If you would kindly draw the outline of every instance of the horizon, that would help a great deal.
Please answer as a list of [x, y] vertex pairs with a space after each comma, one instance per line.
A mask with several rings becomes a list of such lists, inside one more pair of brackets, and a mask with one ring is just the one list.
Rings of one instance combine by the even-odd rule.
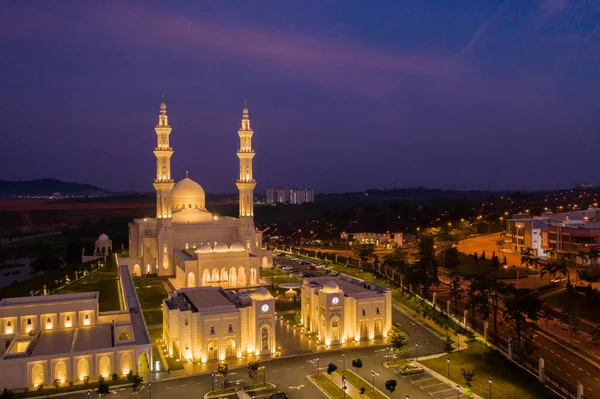
[[87, 183], [113, 191], [151, 191], [156, 163], [152, 152], [161, 94], [165, 94], [171, 131], [173, 178], [178, 182], [186, 173], [210, 192], [234, 192], [238, 166], [236, 153], [243, 100], [247, 100], [253, 128], [254, 166], [259, 191], [270, 186], [309, 187], [320, 193], [360, 192], [379, 187], [435, 187], [443, 190], [516, 191], [560, 190], [584, 182], [598, 183], [597, 149], [600, 144], [600, 77], [596, 67], [600, 62], [600, 5], [573, 0], [538, 0], [526, 4], [510, 1], [442, 3], [415, 1], [385, 1], [367, 7], [360, 1], [313, 3], [310, 8], [290, 3], [172, 3], [166, 8], [162, 2], [46, 3], [11, 3], [0, 6], [6, 20], [0, 38], [3, 60], [0, 75], [6, 95], [0, 99], [7, 134], [0, 147], [0, 180], [34, 180], [48, 175], [60, 180]]

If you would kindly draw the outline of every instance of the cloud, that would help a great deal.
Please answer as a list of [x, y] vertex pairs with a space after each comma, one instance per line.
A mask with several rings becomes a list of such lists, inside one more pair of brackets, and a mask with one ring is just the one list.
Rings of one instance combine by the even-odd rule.
[[459, 54], [460, 57], [468, 56], [473, 50], [475, 46], [479, 41], [486, 33], [491, 25], [497, 20], [504, 10], [506, 6], [511, 0], [505, 0], [498, 6], [496, 10], [492, 16], [480, 24], [469, 41], [462, 49]]

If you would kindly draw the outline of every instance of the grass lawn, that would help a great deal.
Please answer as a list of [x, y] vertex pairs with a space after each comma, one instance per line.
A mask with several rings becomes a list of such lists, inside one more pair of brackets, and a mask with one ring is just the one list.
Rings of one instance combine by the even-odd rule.
[[330, 378], [324, 375], [320, 374], [318, 375], [311, 375], [310, 377], [314, 383], [315, 383], [326, 392], [334, 399], [344, 399], [344, 392], [342, 389], [332, 382]]
[[143, 311], [143, 315], [146, 322], [148, 326], [161, 324], [163, 315], [162, 310], [154, 310], [150, 311]]
[[110, 311], [115, 311], [120, 310], [121, 306], [119, 293], [117, 269], [114, 265], [114, 262], [110, 262], [106, 267], [62, 289], [58, 293], [60, 294], [75, 293], [95, 291], [99, 291], [99, 312]]
[[268, 281], [272, 282], [276, 285], [284, 283], [302, 283], [302, 279], [298, 276], [294, 274], [291, 274], [291, 278], [289, 272], [284, 271], [276, 267], [266, 269], [261, 269], [261, 277]]
[[[573, 313], [579, 315], [579, 317], [586, 319], [595, 323], [600, 323], [600, 312], [598, 312], [598, 307], [586, 300], [584, 295], [578, 294], [570, 294], [568, 291], [564, 290], [545, 297], [541, 299], [550, 306], [562, 309], [567, 312]], [[581, 328], [584, 326], [578, 326]]]
[[134, 277], [134, 283], [140, 303], [141, 308], [144, 310], [157, 310], [161, 308], [162, 302], [168, 295], [160, 279], [156, 278]]
[[498, 352], [493, 351], [490, 367], [484, 361], [485, 345], [478, 342], [471, 342], [468, 349], [453, 352], [449, 355], [423, 361], [421, 363], [442, 375], [447, 377], [447, 358], [450, 357], [450, 379], [463, 386], [465, 381], [461, 374], [461, 368], [476, 370], [472, 384], [474, 393], [484, 397], [489, 396], [489, 387], [488, 378], [492, 376], [494, 397], [503, 398], [518, 398], [522, 399], [549, 398], [557, 397], [545, 388], [536, 378], [512, 363]]
[[[373, 391], [371, 383], [368, 382], [358, 375], [353, 371], [349, 369], [346, 369], [345, 375], [348, 383], [349, 383], [359, 390], [361, 387], [365, 387], [366, 390], [364, 396], [367, 398], [373, 399]], [[384, 395], [375, 389], [375, 395], [374, 399], [388, 399], [386, 395]], [[337, 371], [340, 373], [342, 371]]]

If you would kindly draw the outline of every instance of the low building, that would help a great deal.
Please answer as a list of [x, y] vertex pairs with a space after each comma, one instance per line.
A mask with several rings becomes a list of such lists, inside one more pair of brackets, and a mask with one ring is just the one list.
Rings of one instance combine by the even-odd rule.
[[363, 245], [370, 245], [391, 247], [393, 245], [403, 246], [403, 233], [399, 232], [390, 233], [389, 230], [383, 233], [375, 232], [358, 232], [354, 233], [344, 232], [341, 233], [341, 239], [347, 241], [352, 244]]
[[267, 355], [276, 353], [275, 312], [275, 302], [269, 291], [262, 287], [257, 289], [254, 293], [244, 292], [235, 293], [219, 287], [198, 287], [179, 289], [163, 301], [163, 340], [169, 355], [182, 360], [207, 362], [241, 357], [248, 354]]
[[[600, 208], [590, 208], [586, 210], [559, 213], [545, 212], [538, 216], [519, 214], [506, 221], [506, 227], [505, 248], [518, 253], [527, 248], [532, 248], [536, 256], [543, 258], [547, 256], [548, 252], [555, 252], [558, 258], [569, 256], [578, 263], [585, 264], [596, 263], [598, 259], [588, 259], [596, 256], [600, 250]], [[587, 252], [589, 256], [581, 257]]]
[[349, 340], [359, 341], [386, 337], [392, 327], [392, 304], [391, 291], [387, 288], [348, 277], [315, 277], [304, 280], [301, 291], [301, 317], [302, 323], [309, 331], [317, 333], [318, 339], [328, 345], [336, 345], [343, 344]]
[[310, 188], [298, 188], [276, 187], [267, 187], [265, 190], [266, 203], [273, 205], [277, 203], [301, 204], [314, 202], [314, 189]]
[[119, 269], [119, 277], [125, 310], [114, 312], [99, 313], [98, 292], [11, 298], [5, 298], [0, 301], [0, 337], [2, 341], [0, 363], [0, 388], [14, 389], [51, 384], [57, 379], [60, 383], [83, 380], [87, 377], [93, 380], [101, 376], [106, 377], [114, 373], [127, 375], [130, 371], [142, 373], [148, 372], [152, 363], [151, 341], [139, 307], [137, 295], [127, 267]]

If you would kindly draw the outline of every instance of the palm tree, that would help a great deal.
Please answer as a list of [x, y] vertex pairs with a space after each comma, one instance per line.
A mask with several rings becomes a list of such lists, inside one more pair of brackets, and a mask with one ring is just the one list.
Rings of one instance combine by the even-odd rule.
[[506, 242], [504, 239], [499, 239], [501, 240], [496, 241], [496, 245], [500, 254], [504, 248], [504, 244], [505, 246]]
[[557, 252], [555, 248], [551, 248], [547, 250], [546, 251], [546, 255], [548, 255], [551, 259], [555, 259], [556, 257]]
[[562, 261], [556, 264], [556, 273], [560, 273], [561, 274], [565, 277], [569, 278], [570, 274], [569, 273], [568, 264], [566, 260], [564, 258]]
[[534, 250], [528, 247], [522, 250], [521, 251], [521, 265], [525, 264], [525, 265], [529, 267], [533, 265], [534, 263], [534, 257], [535, 259]]
[[551, 283], [551, 279], [556, 275], [558, 268], [558, 263], [556, 262], [550, 262], [543, 265], [542, 266], [540, 270], [541, 270], [541, 276], [543, 276], [547, 274], [549, 279], [549, 283]]
[[504, 304], [504, 313], [503, 313], [505, 320], [515, 321], [515, 330], [517, 337], [517, 347], [520, 348], [521, 337], [523, 329], [527, 328], [527, 319], [534, 321], [538, 320], [542, 303], [537, 293], [527, 289], [517, 289], [512, 286], [508, 286], [503, 300]]
[[590, 263], [591, 266], [597, 266], [598, 264], [598, 260], [600, 256], [600, 251], [597, 246], [591, 246], [590, 249], [588, 256]]

